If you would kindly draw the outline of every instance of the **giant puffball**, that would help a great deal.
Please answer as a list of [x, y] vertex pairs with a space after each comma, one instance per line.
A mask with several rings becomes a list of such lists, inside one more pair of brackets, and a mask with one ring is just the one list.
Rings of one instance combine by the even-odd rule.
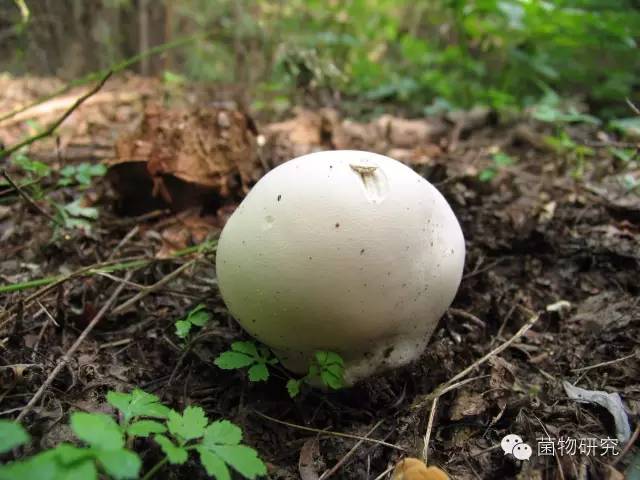
[[368, 152], [343, 150], [313, 153], [288, 161], [266, 174], [252, 189], [227, 222], [219, 240], [216, 263], [220, 292], [231, 314], [249, 334], [272, 349], [286, 368], [297, 373], [305, 373], [315, 352], [320, 350], [337, 352], [345, 360], [345, 382], [350, 384], [379, 371], [409, 363], [421, 355], [440, 318], [452, 302], [461, 281], [465, 255], [464, 238], [455, 214], [437, 189], [407, 166], [388, 157]]

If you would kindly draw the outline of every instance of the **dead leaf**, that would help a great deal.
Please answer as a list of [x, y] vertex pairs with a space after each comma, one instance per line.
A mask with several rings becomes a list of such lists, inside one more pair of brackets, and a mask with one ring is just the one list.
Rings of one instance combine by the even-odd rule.
[[628, 441], [631, 435], [631, 431], [627, 414], [619, 394], [602, 391], [587, 390], [577, 387], [566, 381], [563, 381], [563, 386], [566, 393], [569, 398], [581, 403], [590, 403], [595, 404], [607, 409], [614, 419], [616, 430], [616, 437], [620, 442], [624, 442]]
[[450, 419], [455, 421], [466, 417], [479, 415], [485, 411], [487, 407], [487, 403], [480, 393], [470, 392], [466, 390], [461, 390], [457, 396], [451, 408], [450, 415]]
[[[227, 198], [234, 194], [243, 195], [263, 173], [257, 152], [256, 133], [251, 119], [241, 111], [217, 107], [189, 110], [167, 110], [157, 106], [150, 106], [146, 111], [140, 127], [133, 134], [120, 138], [116, 144], [116, 157], [109, 162], [109, 178], [114, 188], [126, 203], [134, 206], [150, 204], [148, 208], [160, 208], [163, 203], [177, 211], [191, 206], [211, 203], [217, 198]], [[139, 207], [134, 213], [141, 213]]]
[[315, 458], [319, 453], [319, 446], [317, 438], [314, 437], [306, 440], [301, 449], [298, 466], [301, 480], [318, 480], [319, 478], [315, 465]]
[[171, 257], [172, 254], [179, 250], [202, 243], [207, 237], [214, 233], [219, 231], [223, 225], [221, 225], [218, 217], [200, 215], [198, 211], [194, 209], [190, 209], [175, 216], [169, 224], [165, 226], [161, 233], [162, 247], [155, 256], [162, 259]]

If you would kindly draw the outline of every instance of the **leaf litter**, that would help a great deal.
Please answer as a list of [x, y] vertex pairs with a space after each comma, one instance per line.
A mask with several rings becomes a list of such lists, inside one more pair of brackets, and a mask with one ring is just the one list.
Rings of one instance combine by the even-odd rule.
[[[0, 295], [1, 362], [12, 371], [24, 364], [20, 380], [1, 383], [2, 415], [11, 419], [26, 404], [112, 291], [130, 270], [122, 302], [140, 295], [134, 307], [104, 316], [24, 421], [38, 448], [72, 438], [59, 421], [81, 404], [85, 410], [111, 412], [103, 396], [108, 389], [128, 390], [137, 387], [153, 393], [179, 411], [192, 404], [202, 405], [210, 418], [226, 417], [242, 427], [246, 440], [268, 461], [271, 479], [299, 479], [301, 464], [308, 478], [342, 461], [357, 440], [327, 434], [318, 436], [290, 424], [361, 436], [383, 418], [375, 436], [413, 455], [419, 455], [430, 411], [411, 411], [412, 404], [514, 334], [528, 319], [527, 311], [541, 312], [537, 324], [509, 348], [474, 371], [477, 378], [438, 398], [429, 445], [429, 464], [437, 465], [454, 478], [571, 478], [582, 468], [592, 478], [606, 478], [637, 463], [637, 445], [614, 467], [614, 456], [534, 456], [526, 463], [504, 455], [499, 446], [502, 436], [515, 432], [535, 448], [538, 437], [615, 439], [619, 429], [608, 415], [567, 398], [563, 381], [585, 390], [620, 395], [632, 432], [640, 419], [640, 308], [638, 300], [640, 271], [640, 197], [621, 180], [637, 173], [612, 152], [600, 127], [590, 124], [567, 127], [574, 142], [597, 143], [593, 157], [576, 177], [576, 159], [551, 148], [546, 139], [554, 133], [549, 124], [526, 117], [504, 124], [490, 111], [473, 111], [419, 119], [384, 116], [363, 121], [349, 118], [335, 110], [296, 109], [285, 121], [257, 124], [238, 108], [199, 100], [158, 107], [163, 87], [135, 77], [122, 77], [110, 84], [99, 101], [89, 102], [73, 114], [59, 136], [36, 144], [26, 153], [53, 170], [36, 183], [55, 202], [90, 208], [91, 230], [57, 232], [50, 222], [12, 192], [0, 196], [0, 280], [4, 285], [53, 278], [33, 288], [27, 286]], [[247, 339], [227, 312], [217, 292], [212, 251], [204, 251], [190, 267], [167, 283], [161, 281], [187, 261], [179, 255], [202, 242], [214, 242], [227, 217], [261, 175], [291, 157], [327, 148], [365, 149], [391, 155], [411, 166], [437, 186], [457, 214], [467, 238], [468, 254], [463, 282], [453, 307], [472, 316], [453, 314], [444, 318], [421, 359], [408, 367], [370, 379], [347, 391], [311, 392], [289, 399], [283, 378], [249, 384], [241, 373], [220, 369], [211, 362], [233, 342]], [[336, 479], [373, 478], [399, 461], [403, 452], [378, 443], [364, 443], [340, 466]], [[3, 98], [3, 112], [60, 87], [55, 82], [1, 79], [10, 95]], [[185, 354], [173, 324], [202, 303], [213, 316], [199, 331]], [[107, 163], [109, 176], [92, 178], [90, 185], [57, 185], [56, 173], [69, 165]], [[9, 145], [28, 133], [24, 120], [3, 128], [0, 140]], [[52, 103], [28, 120], [45, 124], [59, 108]], [[66, 275], [109, 260], [114, 267], [85, 275]], [[515, 160], [505, 166], [494, 161], [498, 152]], [[22, 180], [23, 170], [10, 164], [9, 173]], [[146, 93], [135, 98], [119, 95], [120, 90]], [[259, 412], [287, 423], [272, 422], [254, 412]]]

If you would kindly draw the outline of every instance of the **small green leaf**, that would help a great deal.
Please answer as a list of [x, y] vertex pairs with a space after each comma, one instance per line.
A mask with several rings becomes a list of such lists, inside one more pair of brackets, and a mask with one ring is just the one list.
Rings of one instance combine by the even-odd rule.
[[231, 480], [229, 469], [223, 460], [218, 456], [204, 447], [202, 446], [197, 446], [196, 449], [199, 453], [201, 462], [209, 476], [213, 476], [217, 480]]
[[20, 424], [13, 421], [4, 420], [0, 420], [0, 454], [5, 453], [13, 449], [30, 441], [30, 437], [28, 433]]
[[66, 177], [71, 177], [75, 175], [76, 171], [76, 167], [73, 165], [66, 165], [66, 166], [62, 168], [59, 172], [61, 176]]
[[286, 387], [290, 397], [294, 398], [299, 394], [301, 385], [301, 381], [296, 379], [291, 379], [287, 381]]
[[232, 351], [226, 351], [219, 355], [214, 361], [215, 365], [222, 369], [228, 370], [233, 369], [239, 369], [251, 365], [255, 363], [256, 359], [243, 353]]
[[488, 182], [492, 180], [496, 175], [497, 173], [495, 169], [493, 168], [486, 168], [479, 173], [478, 178], [481, 182]]
[[80, 448], [68, 443], [60, 443], [53, 451], [58, 461], [64, 466], [76, 463], [82, 460], [93, 459], [94, 453], [91, 448]]
[[502, 152], [497, 153], [493, 155], [493, 160], [495, 164], [499, 167], [504, 167], [512, 165], [515, 163], [515, 160], [510, 156]]
[[202, 408], [200, 407], [188, 406], [181, 415], [172, 410], [169, 413], [169, 417], [167, 424], [170, 432], [175, 436], [187, 441], [202, 437], [205, 432], [205, 428], [208, 423], [208, 420]]
[[80, 463], [72, 464], [64, 468], [60, 477], [55, 477], [63, 480], [97, 480], [98, 476], [98, 473], [93, 459], [82, 460]]
[[236, 445], [240, 443], [242, 439], [242, 430], [237, 426], [231, 422], [226, 420], [220, 420], [212, 423], [206, 428], [202, 444], [212, 446], [217, 444]]
[[[57, 480], [62, 479], [65, 472], [56, 459], [56, 455], [54, 450], [49, 450], [36, 455], [25, 460], [13, 462], [5, 465], [0, 465], [0, 480]], [[88, 480], [92, 480], [91, 476]]]
[[201, 310], [202, 311], [199, 311], [194, 314], [190, 314], [188, 318], [188, 321], [197, 326], [203, 327], [210, 319], [210, 315], [209, 312]]
[[344, 366], [344, 362], [342, 358], [337, 353], [329, 351], [315, 351], [315, 357], [319, 365], [324, 367], [331, 365], [337, 365]]
[[120, 449], [118, 450], [100, 450], [96, 452], [96, 457], [104, 469], [106, 473], [117, 480], [132, 479], [138, 478], [142, 463], [138, 455], [135, 453], [126, 449]]
[[175, 322], [176, 331], [176, 335], [181, 338], [183, 338], [183, 339], [187, 337], [191, 329], [192, 325], [190, 321], [183, 320], [179, 320]]
[[99, 413], [76, 412], [71, 415], [70, 422], [71, 427], [77, 437], [93, 447], [108, 450], [115, 450], [124, 447], [124, 438], [121, 430], [119, 426], [110, 416]]
[[246, 341], [242, 342], [233, 342], [231, 345], [231, 349], [236, 352], [239, 352], [244, 354], [255, 358], [259, 358], [257, 347], [255, 343], [250, 341]]
[[253, 382], [264, 381], [268, 380], [269, 376], [269, 372], [267, 366], [263, 363], [256, 363], [249, 368], [248, 372], [249, 380]]
[[162, 424], [158, 422], [151, 420], [141, 420], [131, 424], [127, 429], [127, 433], [130, 435], [140, 437], [148, 437], [152, 433], [163, 433], [166, 431], [166, 427]]
[[154, 439], [159, 445], [164, 453], [171, 464], [182, 464], [186, 462], [188, 457], [188, 453], [186, 449], [175, 445], [164, 435], [155, 435]]
[[246, 478], [252, 480], [261, 475], [266, 475], [267, 471], [266, 466], [258, 456], [256, 450], [244, 445], [218, 445], [214, 447], [204, 447], [217, 455], [226, 463], [236, 470]]
[[324, 369], [321, 373], [321, 378], [324, 384], [328, 386], [333, 389], [337, 390], [343, 388], [344, 384], [342, 372], [341, 374], [337, 374], [332, 371], [328, 369]]
[[161, 404], [157, 396], [147, 393], [140, 389], [135, 389], [129, 394], [122, 393], [111, 391], [107, 393], [107, 402], [122, 412], [124, 419], [124, 423], [128, 424], [131, 419], [135, 417], [147, 417], [164, 419], [168, 417], [169, 408]]
[[108, 403], [115, 408], [119, 410], [124, 414], [128, 411], [130, 404], [132, 400], [132, 394], [128, 393], [119, 392], [113, 391], [108, 391], [106, 398]]
[[80, 217], [90, 219], [97, 219], [99, 214], [97, 209], [92, 207], [85, 207], [81, 206], [81, 199], [78, 199], [64, 206], [64, 210], [70, 215], [74, 217]]

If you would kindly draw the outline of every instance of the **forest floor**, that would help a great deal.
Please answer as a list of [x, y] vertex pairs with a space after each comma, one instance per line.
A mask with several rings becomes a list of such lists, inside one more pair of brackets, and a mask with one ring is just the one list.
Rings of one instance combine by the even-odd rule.
[[[640, 422], [640, 188], [640, 170], [619, 153], [637, 148], [590, 124], [555, 126], [521, 117], [506, 120], [482, 109], [413, 121], [387, 115], [358, 123], [344, 118], [337, 109], [295, 110], [279, 122], [255, 121], [225, 103], [214, 103], [211, 89], [166, 90], [158, 82], [130, 77], [113, 79], [69, 117], [57, 134], [32, 145], [27, 157], [50, 167], [46, 175], [6, 162], [3, 166], [37, 208], [8, 185], [0, 186], [0, 400], [2, 418], [16, 418], [117, 287], [125, 283], [121, 294], [23, 419], [38, 451], [72, 438], [65, 419], [74, 410], [113, 412], [105, 400], [106, 391], [143, 388], [178, 410], [192, 404], [203, 406], [210, 418], [228, 418], [243, 428], [246, 443], [259, 450], [273, 479], [373, 479], [405, 455], [421, 457], [425, 432], [430, 431], [428, 460], [456, 479], [619, 479], [631, 462], [640, 465], [638, 434]], [[234, 207], [263, 172], [300, 153], [330, 148], [366, 149], [389, 155], [412, 166], [442, 192], [460, 220], [467, 244], [465, 273], [459, 293], [419, 361], [338, 392], [304, 391], [292, 401], [281, 378], [250, 384], [245, 373], [218, 369], [212, 360], [245, 335], [229, 315], [216, 288], [214, 249], [188, 249], [204, 241], [214, 240]], [[71, 105], [64, 95], [0, 123], [0, 141], [9, 146], [59, 117]], [[0, 113], [58, 89], [56, 80], [0, 78]], [[532, 327], [502, 351], [483, 362], [465, 378], [471, 380], [439, 396], [430, 430], [431, 392], [506, 341], [533, 319]], [[175, 321], [202, 302], [214, 318], [184, 346], [175, 333]], [[619, 393], [623, 411], [570, 399], [563, 382], [591, 391]], [[499, 443], [506, 434], [517, 434], [534, 449], [527, 462], [504, 454]], [[63, 173], [64, 166], [106, 162], [110, 171], [89, 181]], [[205, 478], [201, 466], [168, 467], [158, 478]], [[146, 470], [157, 461], [160, 452], [150, 439], [137, 442]], [[571, 453], [569, 440], [597, 443], [595, 448]], [[630, 432], [614, 422], [611, 411], [629, 423]], [[331, 432], [369, 437], [361, 443]], [[542, 451], [551, 441], [556, 452]], [[617, 440], [632, 433], [632, 442]]]

